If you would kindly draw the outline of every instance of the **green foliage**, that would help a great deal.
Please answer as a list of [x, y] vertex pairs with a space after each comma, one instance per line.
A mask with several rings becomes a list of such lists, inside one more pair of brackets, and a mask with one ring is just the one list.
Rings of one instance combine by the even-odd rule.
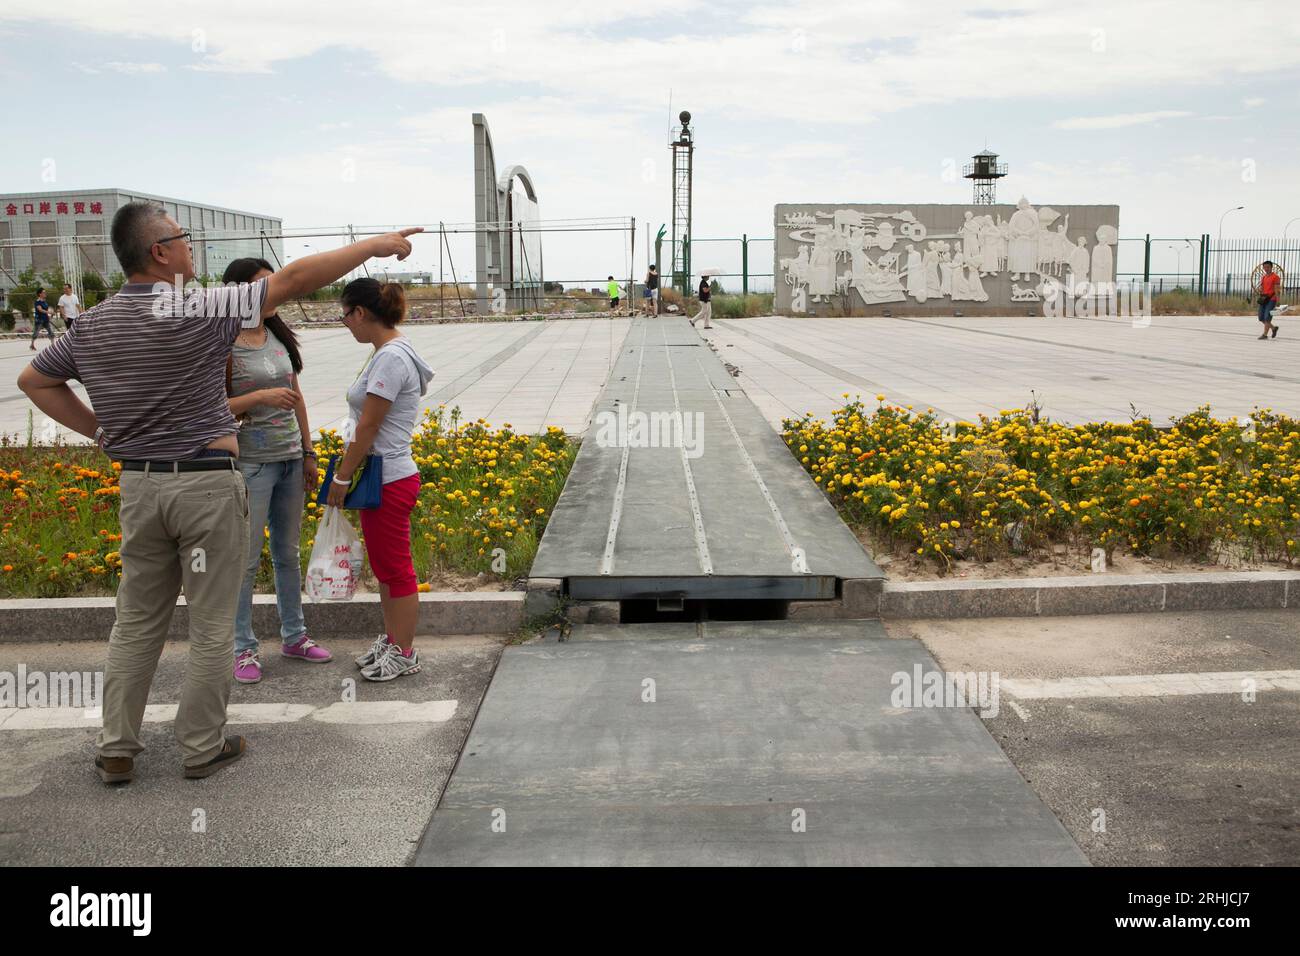
[[711, 299], [714, 318], [742, 318], [772, 314], [773, 296], [768, 294], [730, 295], [722, 295]]

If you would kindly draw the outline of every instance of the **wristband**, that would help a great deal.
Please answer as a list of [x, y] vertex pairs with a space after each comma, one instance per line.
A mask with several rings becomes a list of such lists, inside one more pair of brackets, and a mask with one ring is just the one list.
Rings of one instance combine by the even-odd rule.
[[332, 480], [333, 484], [338, 484], [346, 487], [351, 485], [351, 478], [345, 479], [341, 479], [335, 475]]
[[303, 458], [310, 458], [315, 459], [318, 457], [314, 450], [303, 450]]

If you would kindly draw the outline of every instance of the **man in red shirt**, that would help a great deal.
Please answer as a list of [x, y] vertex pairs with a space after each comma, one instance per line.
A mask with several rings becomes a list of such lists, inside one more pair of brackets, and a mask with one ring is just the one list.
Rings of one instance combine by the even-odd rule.
[[1272, 321], [1273, 312], [1278, 303], [1278, 296], [1281, 280], [1278, 274], [1273, 271], [1273, 262], [1266, 261], [1262, 263], [1263, 271], [1259, 284], [1259, 303], [1258, 320], [1264, 324], [1264, 331], [1258, 338], [1263, 339], [1276, 336], [1278, 330]]

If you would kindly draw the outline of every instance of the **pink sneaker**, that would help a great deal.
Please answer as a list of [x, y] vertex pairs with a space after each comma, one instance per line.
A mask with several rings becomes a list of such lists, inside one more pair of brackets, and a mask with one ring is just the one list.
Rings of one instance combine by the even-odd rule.
[[257, 650], [248, 650], [239, 654], [236, 659], [234, 669], [234, 677], [237, 682], [244, 684], [252, 684], [260, 682], [262, 675], [260, 662]]
[[304, 636], [301, 641], [292, 645], [282, 644], [282, 656], [292, 658], [304, 660], [311, 663], [324, 663], [332, 660], [332, 655], [329, 651], [312, 640], [308, 637]]

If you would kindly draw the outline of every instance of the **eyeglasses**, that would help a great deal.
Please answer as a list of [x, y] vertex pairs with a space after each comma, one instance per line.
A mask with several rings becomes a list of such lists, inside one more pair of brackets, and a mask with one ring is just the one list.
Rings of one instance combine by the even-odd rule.
[[352, 307], [338, 317], [339, 321], [343, 321], [347, 319], [352, 313], [356, 311], [357, 305]]
[[183, 231], [183, 232], [174, 236], [164, 238], [156, 241], [155, 244], [162, 244], [181, 239], [185, 240], [187, 244], [191, 244], [191, 238], [192, 234], [188, 231]]

